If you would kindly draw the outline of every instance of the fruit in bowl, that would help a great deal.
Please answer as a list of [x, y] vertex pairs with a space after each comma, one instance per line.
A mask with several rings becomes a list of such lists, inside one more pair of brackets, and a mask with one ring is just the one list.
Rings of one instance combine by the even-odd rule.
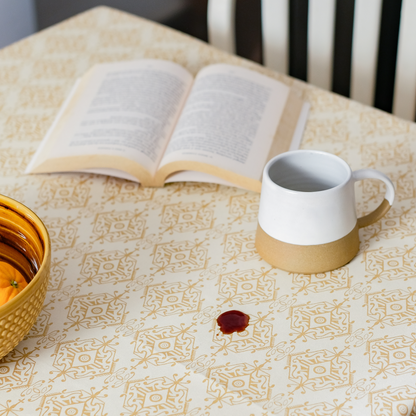
[[0, 306], [4, 304], [8, 301], [13, 298], [17, 295], [27, 286], [27, 282], [22, 274], [9, 264], [4, 262], [0, 262]]
[[28, 333], [35, 322], [41, 310], [46, 294], [49, 279], [51, 252], [49, 235], [46, 228], [40, 219], [28, 208], [22, 204], [10, 198], [0, 195], [0, 344], [0, 359], [12, 350], [24, 337]]

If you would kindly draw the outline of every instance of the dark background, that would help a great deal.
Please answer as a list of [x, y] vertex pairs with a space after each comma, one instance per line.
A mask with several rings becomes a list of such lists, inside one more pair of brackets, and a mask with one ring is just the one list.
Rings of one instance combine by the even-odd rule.
[[[203, 40], [207, 42], [207, 25], [206, 18], [207, 0], [57, 0], [36, 0], [36, 7], [39, 30], [59, 22], [78, 13], [99, 5], [106, 5], [154, 20]], [[375, 100], [374, 105], [378, 108], [391, 112], [393, 93], [398, 34], [400, 20], [401, 0], [383, 0]], [[336, 9], [333, 91], [349, 97], [350, 87], [350, 71], [354, 0], [337, 0]], [[236, 16], [237, 54], [260, 63], [262, 62], [261, 27], [261, 0], [237, 0]], [[290, 46], [289, 69], [290, 75], [306, 81], [307, 67], [307, 28], [308, 0], [290, 0]]]

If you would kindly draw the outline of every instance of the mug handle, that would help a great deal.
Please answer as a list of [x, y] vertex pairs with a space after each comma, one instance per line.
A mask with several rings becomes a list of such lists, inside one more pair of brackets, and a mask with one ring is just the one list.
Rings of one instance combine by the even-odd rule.
[[352, 174], [354, 182], [359, 181], [365, 179], [376, 179], [380, 180], [385, 183], [386, 187], [386, 192], [385, 197], [381, 204], [372, 212], [362, 217], [358, 218], [357, 223], [359, 228], [365, 227], [372, 224], [377, 221], [381, 218], [388, 212], [392, 205], [395, 197], [395, 191], [394, 186], [392, 182], [386, 175], [379, 171], [372, 169], [361, 169], [353, 172]]

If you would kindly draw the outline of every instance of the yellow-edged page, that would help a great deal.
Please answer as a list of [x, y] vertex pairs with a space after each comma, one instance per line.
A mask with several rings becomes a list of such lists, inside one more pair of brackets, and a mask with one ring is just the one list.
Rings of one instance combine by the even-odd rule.
[[[222, 178], [216, 183], [230, 183], [249, 190], [260, 191], [262, 170], [269, 157], [272, 146], [279, 138], [279, 124], [285, 111], [288, 99], [291, 95], [289, 87], [275, 80], [255, 72], [235, 66], [222, 64], [208, 66], [199, 72], [161, 162], [155, 181], [158, 184], [175, 180], [194, 180], [195, 171], [208, 175], [211, 182], [213, 177]], [[291, 116], [294, 131], [303, 102], [295, 98], [297, 105], [295, 113]], [[292, 136], [290, 136], [285, 145], [281, 146], [283, 150], [288, 150]]]
[[151, 184], [172, 132], [193, 82], [193, 77], [188, 71], [179, 65], [168, 61], [146, 59], [137, 61], [101, 64], [92, 68], [75, 87], [27, 169], [25, 173], [37, 173], [91, 170], [103, 173], [126, 175], [130, 180], [134, 178], [146, 186]]

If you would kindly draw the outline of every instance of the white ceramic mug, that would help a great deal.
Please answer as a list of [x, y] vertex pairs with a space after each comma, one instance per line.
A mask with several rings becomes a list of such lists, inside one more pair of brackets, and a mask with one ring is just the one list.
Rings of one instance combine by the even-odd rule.
[[[357, 254], [359, 247], [358, 229], [370, 225], [385, 215], [392, 205], [395, 194], [394, 187], [390, 179], [381, 172], [371, 169], [363, 169], [352, 172], [348, 164], [339, 157], [325, 152], [312, 150], [298, 150], [281, 154], [270, 160], [264, 168], [256, 240], [256, 247], [261, 257], [271, 264], [284, 270], [302, 273], [315, 273], [333, 270], [346, 264]], [[354, 182], [369, 178], [383, 181], [387, 189], [384, 200], [378, 208], [368, 215], [357, 219], [355, 205]]]

